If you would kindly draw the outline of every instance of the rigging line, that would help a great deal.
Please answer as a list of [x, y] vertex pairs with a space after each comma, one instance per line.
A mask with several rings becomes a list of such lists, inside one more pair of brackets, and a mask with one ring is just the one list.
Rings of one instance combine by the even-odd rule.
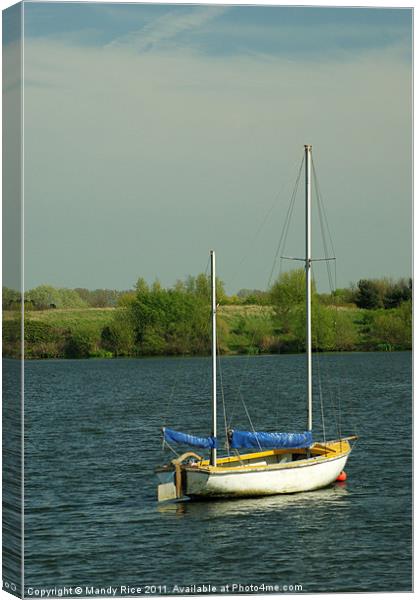
[[274, 422], [276, 430], [280, 431], [280, 424], [279, 420], [280, 412], [280, 408], [281, 402], [279, 401], [281, 397], [281, 393], [280, 389], [281, 385], [280, 378], [278, 378], [276, 392], [277, 401], [276, 404], [276, 412], [274, 420]]
[[[318, 177], [314, 176], [315, 189], [316, 195], [318, 214], [321, 232], [323, 246], [325, 258], [331, 255], [330, 254], [326, 236], [323, 214], [322, 213], [322, 205], [321, 205], [317, 178]], [[331, 271], [331, 267], [328, 260], [326, 262], [327, 271], [328, 275], [329, 285], [331, 293], [333, 292], [333, 284]]]
[[[253, 432], [256, 436], [256, 440], [260, 450], [262, 451], [262, 448], [260, 444], [251, 418], [241, 390], [244, 380], [245, 373], [248, 371], [248, 366], [250, 359], [250, 353], [248, 353], [246, 359], [245, 365], [242, 370], [241, 380], [240, 381], [238, 391], [238, 395], [244, 408], [245, 412], [250, 424], [251, 428]], [[251, 343], [252, 348], [256, 335], [256, 328], [254, 328]], [[229, 424], [229, 428], [231, 428], [234, 413], [234, 409], [233, 409], [230, 420]], [[262, 305], [258, 308], [262, 309]]]
[[163, 451], [164, 453], [164, 449], [165, 445], [177, 456], [179, 457], [180, 456], [178, 452], [167, 442], [163, 436], [162, 452]]
[[333, 254], [333, 256], [337, 256], [335, 249], [327, 216], [327, 213], [320, 188], [320, 186], [317, 175], [314, 162], [312, 162], [314, 178], [316, 183], [316, 187], [318, 190], [318, 197], [322, 206], [322, 210], [324, 215], [326, 226]]
[[[304, 163], [305, 157], [303, 154], [299, 167], [292, 194], [283, 226], [273, 263], [268, 282], [267, 289], [269, 289], [279, 253], [285, 244], [290, 224], [294, 206]], [[244, 407], [250, 423], [253, 428], [250, 416], [244, 401], [241, 391], [246, 371], [247, 372], [250, 359], [250, 354], [248, 352], [246, 362], [243, 368], [242, 375], [239, 385], [238, 394]], [[251, 346], [252, 348], [256, 335], [256, 329], [254, 329], [251, 341]], [[233, 412], [230, 419], [230, 427], [232, 422], [234, 411]], [[259, 312], [262, 312], [262, 306], [259, 307]]]
[[[246, 373], [248, 373], [248, 369], [251, 355], [249, 350], [246, 356], [245, 364], [241, 370], [241, 376], [238, 389], [238, 394], [237, 392], [238, 397], [241, 397], [241, 390], [245, 377]], [[257, 332], [257, 328], [258, 327], [254, 326], [249, 348], [253, 348], [256, 337]], [[235, 411], [235, 407], [233, 407], [229, 423], [229, 427], [230, 429]], [[263, 305], [258, 305], [258, 312], [260, 316], [265, 308]], [[242, 402], [244, 401], [242, 398]]]
[[[242, 403], [243, 401], [241, 392], [241, 388], [243, 384], [246, 372], [247, 372], [250, 359], [250, 352], [248, 352], [246, 356], [246, 361], [244, 367], [243, 367], [241, 372], [241, 376], [238, 388], [237, 396], [242, 399]], [[230, 429], [232, 424], [234, 413], [235, 415], [235, 408], [234, 406], [230, 417], [228, 428], [229, 427]], [[255, 334], [255, 329], [254, 331], [251, 342], [250, 347], [254, 346], [253, 345]]]
[[[338, 417], [339, 421], [338, 422], [339, 431], [341, 436], [341, 423], [342, 415], [341, 406], [342, 390], [342, 386], [341, 377], [338, 375], [337, 393]], [[336, 347], [338, 342], [338, 327], [339, 311], [337, 301], [338, 303], [336, 293], [334, 298], [335, 312], [335, 331]], [[337, 265], [335, 262], [335, 291], [338, 286]]]
[[[247, 409], [241, 390], [245, 378], [245, 374], [248, 372], [248, 368], [251, 355], [249, 351], [246, 356], [246, 361], [244, 367], [242, 368], [241, 375], [237, 395], [240, 399], [244, 407], [250, 423], [253, 428], [250, 416]], [[229, 422], [228, 428], [231, 428], [232, 423], [235, 412], [235, 406], [233, 408]], [[255, 340], [256, 332], [256, 327], [253, 331], [251, 340], [250, 347], [252, 347]]]
[[[323, 362], [323, 372], [326, 378], [327, 382], [327, 389], [329, 401], [332, 408], [332, 412], [338, 437], [340, 438], [340, 427], [339, 414], [336, 408], [333, 395], [332, 386], [332, 379], [330, 375], [329, 369], [327, 367], [327, 363]], [[320, 361], [319, 359], [319, 369], [320, 367]]]
[[[329, 375], [328, 370], [326, 367], [324, 370], [328, 383], [327, 387], [328, 391], [329, 401], [331, 402], [334, 419], [337, 433], [339, 436], [339, 421], [331, 389], [331, 378]], [[318, 353], [319, 339], [316, 333], [316, 349]], [[319, 354], [317, 355], [318, 367], [320, 370], [320, 363]], [[313, 274], [313, 278], [315, 281], [315, 269], [312, 265]]]
[[326, 440], [324, 412], [323, 399], [322, 387], [321, 376], [319, 356], [318, 343], [316, 345], [317, 371], [318, 377], [319, 394], [320, 404], [321, 417], [323, 434], [323, 439], [325, 446], [326, 444]]
[[[320, 205], [319, 201], [317, 204], [320, 226], [324, 252], [325, 254], [325, 258], [330, 255], [328, 247], [324, 229], [324, 223]], [[326, 260], [326, 266], [328, 277], [330, 292], [333, 293], [333, 282], [331, 268], [330, 261]], [[317, 199], [318, 201], [318, 196]]]
[[[314, 167], [313, 168], [314, 180], [319, 220], [321, 230], [322, 240], [325, 256], [326, 257], [330, 255], [329, 247], [326, 235], [325, 226], [325, 222], [329, 235], [329, 239], [332, 250], [334, 252], [334, 256], [336, 256], [332, 239], [331, 238], [330, 230], [328, 227], [326, 210], [322, 201], [318, 179], [317, 174]], [[326, 263], [328, 278], [329, 282], [330, 292], [333, 293], [333, 280], [332, 275], [331, 266], [327, 260], [327, 265]]]
[[[291, 198], [284, 223], [274, 259], [268, 282], [267, 289], [269, 289], [278, 256], [282, 247], [285, 243], [288, 232], [297, 193], [305, 158], [303, 154], [299, 167]], [[238, 395], [244, 403], [244, 401], [241, 392], [241, 388], [244, 380], [244, 376], [248, 369], [250, 358], [250, 353], [248, 353], [246, 362], [243, 368], [242, 374], [238, 390]], [[256, 335], [256, 329], [254, 329], [251, 340], [251, 346], [252, 348]], [[233, 419], [234, 409], [230, 418], [230, 428]], [[259, 312], [262, 312], [262, 306], [259, 307]], [[245, 407], [246, 413], [248, 409]]]
[[[317, 174], [315, 174], [315, 184], [319, 210], [320, 220], [322, 231], [323, 240], [325, 241], [324, 227], [323, 220], [326, 223], [329, 239], [333, 254], [336, 256], [336, 254], [327, 218], [327, 215], [320, 190]], [[333, 296], [333, 304], [335, 311], [334, 329], [335, 337], [335, 347], [337, 347], [338, 339], [338, 331], [337, 324], [339, 317], [336, 294], [332, 291], [337, 289], [337, 261], [335, 261], [334, 270], [334, 283], [332, 280], [332, 275], [330, 265], [328, 265], [328, 273], [330, 290]], [[342, 417], [341, 406], [341, 386], [340, 377], [338, 377], [338, 381], [336, 397], [336, 426], [339, 437], [341, 437], [341, 421]], [[325, 252], [329, 252], [329, 250], [326, 246]]]
[[[251, 355], [249, 350], [254, 347], [254, 343], [256, 338], [257, 330], [257, 326], [253, 326], [253, 332], [251, 338], [249, 349], [246, 356], [246, 360], [244, 365], [241, 370], [241, 375], [237, 393], [238, 397], [241, 397], [241, 390], [245, 377], [245, 376], [248, 371], [249, 364]], [[229, 428], [231, 428], [233, 417], [235, 412], [235, 408], [234, 406], [230, 417]], [[258, 312], [260, 316], [265, 309], [263, 305], [258, 305]]]
[[[313, 172], [317, 203], [318, 212], [321, 231], [322, 236], [322, 240], [325, 257], [330, 255], [325, 229], [325, 222], [329, 236], [329, 241], [334, 255], [336, 256], [335, 250], [327, 219], [327, 214], [322, 199], [317, 174], [313, 163]], [[333, 298], [333, 302], [335, 310], [334, 328], [335, 338], [335, 348], [337, 345], [337, 328], [338, 310], [336, 300], [336, 296], [333, 292], [337, 286], [337, 271], [336, 260], [334, 269], [335, 277], [335, 281], [333, 282], [331, 267], [328, 261], [326, 261], [330, 292]], [[332, 399], [333, 395], [331, 388], [329, 392], [330, 399], [332, 403], [335, 420], [336, 428], [339, 437], [341, 437], [341, 421], [340, 398], [339, 389], [336, 395], [337, 403], [337, 409]]]
[[248, 252], [244, 255], [232, 277], [230, 280], [230, 285], [236, 278], [242, 266], [246, 261], [255, 245], [257, 239], [261, 231], [267, 222], [269, 218], [272, 214], [277, 204], [280, 197], [281, 197], [288, 182], [287, 179], [280, 190], [276, 195], [273, 203], [269, 209], [261, 223], [256, 231], [256, 233], [247, 248]]
[[[329, 224], [322, 194], [320, 188], [314, 162], [312, 160], [313, 172], [318, 199], [321, 205], [327, 230], [332, 251], [334, 256], [337, 256], [334, 245]], [[341, 383], [341, 378], [338, 376], [337, 395], [338, 413], [337, 426], [338, 432], [341, 432], [341, 398], [342, 394]], [[337, 347], [338, 333], [337, 325], [338, 317], [338, 312], [337, 299], [335, 294], [334, 301], [334, 305], [336, 313], [335, 328], [335, 335], [336, 345]], [[334, 274], [334, 290], [338, 289], [337, 261], [335, 261]], [[354, 419], [352, 401], [351, 403], [350, 410], [352, 418]], [[353, 427], [356, 433], [356, 427], [353, 420]]]
[[247, 416], [252, 430], [255, 435], [257, 443], [259, 447], [260, 451], [262, 451], [262, 448], [260, 444], [254, 427], [252, 421], [242, 394], [240, 394], [240, 397]]
[[210, 256], [209, 254], [208, 258], [204, 274], [206, 277], [208, 274], [208, 273], [210, 262]]
[[333, 239], [329, 225], [327, 217], [327, 213], [325, 209], [324, 204], [323, 197], [321, 192], [314, 161], [312, 161], [313, 170], [314, 178], [316, 179], [318, 186], [319, 193], [319, 197], [323, 207], [323, 211], [325, 215], [325, 219], [331, 245], [333, 252], [335, 253], [334, 245], [333, 243]]
[[272, 278], [275, 268], [277, 260], [282, 248], [285, 243], [287, 237], [291, 219], [300, 180], [304, 162], [304, 155], [300, 164], [300, 165], [289, 205], [277, 248], [275, 253], [272, 267], [268, 281], [268, 290], [271, 283]]
[[[319, 351], [319, 328], [314, 330], [315, 344], [315, 353], [317, 365], [317, 373], [319, 393], [320, 407], [323, 436], [324, 445], [326, 445], [325, 421], [324, 416], [323, 393], [322, 386], [321, 373]], [[315, 281], [315, 273], [313, 267], [313, 278]]]
[[228, 456], [230, 456], [230, 447], [228, 433], [226, 406], [224, 392], [223, 379], [222, 375], [221, 358], [220, 353], [218, 335], [217, 337], [218, 371], [219, 372], [221, 392], [223, 411], [224, 424], [225, 428], [226, 440], [226, 445]]
[[[294, 196], [292, 202], [292, 206], [291, 210], [286, 227], [285, 231], [282, 245], [280, 249], [280, 262], [279, 275], [281, 276], [282, 274], [283, 256], [282, 256], [285, 250], [287, 240], [290, 226], [291, 222], [292, 212], [293, 214], [299, 184], [300, 178], [299, 178], [296, 183], [294, 191]], [[272, 278], [272, 272], [271, 275]]]
[[176, 374], [174, 382], [172, 386], [171, 392], [165, 408], [165, 410], [163, 414], [163, 425], [166, 426], [167, 424], [168, 419], [169, 415], [169, 409], [172, 403], [179, 379], [180, 373], [180, 364], [179, 367], [176, 371]]
[[[336, 392], [337, 414], [337, 428], [339, 437], [340, 439], [342, 435], [341, 424], [342, 413], [341, 408], [341, 378], [338, 373], [338, 380]], [[337, 297], [335, 293], [333, 300], [334, 300], [335, 318], [334, 322], [335, 342], [335, 348], [338, 344], [338, 324], [339, 314], [337, 302]], [[335, 263], [335, 291], [337, 288], [337, 267]]]
[[[171, 407], [180, 376], [181, 367], [180, 363], [176, 370], [176, 374], [174, 382], [172, 386], [170, 394], [163, 413], [163, 425], [166, 427], [169, 416], [169, 410]], [[190, 346], [191, 339], [192, 335], [192, 331], [187, 331], [187, 341], [186, 348]], [[207, 263], [205, 271], [205, 276], [207, 273], [210, 262], [210, 257], [208, 257]], [[186, 351], [184, 350], [181, 355], [181, 359], [186, 357]]]
[[[334, 396], [332, 388], [332, 379], [330, 375], [329, 369], [327, 367], [327, 362], [326, 365], [323, 361], [323, 371], [327, 380], [327, 388], [329, 401], [332, 408], [332, 412], [335, 426], [337, 435], [339, 438], [341, 437], [339, 411], [336, 407]], [[337, 393], [335, 397], [338, 397]]]
[[[337, 403], [337, 413], [338, 421], [337, 428], [338, 426], [339, 437], [341, 437], [341, 421], [342, 417], [341, 404], [342, 391], [341, 384], [341, 378], [342, 377], [338, 376], [336, 397]], [[337, 302], [338, 302], [336, 294], [334, 294], [335, 321], [334, 323], [335, 337], [335, 348], [338, 344], [338, 327], [339, 311]], [[337, 261], [335, 261], [335, 267], [334, 271], [335, 281], [335, 290], [337, 290]]]

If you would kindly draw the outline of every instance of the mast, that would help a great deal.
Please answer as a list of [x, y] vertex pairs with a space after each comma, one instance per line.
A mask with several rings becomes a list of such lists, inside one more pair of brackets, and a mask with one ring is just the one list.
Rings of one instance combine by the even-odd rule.
[[306, 254], [305, 258], [306, 280], [306, 347], [307, 369], [307, 430], [312, 431], [312, 347], [311, 324], [311, 155], [312, 145], [305, 145], [305, 169], [306, 183], [305, 190], [306, 212]]
[[[215, 439], [217, 436], [217, 398], [216, 375], [217, 338], [216, 335], [216, 288], [215, 265], [215, 254], [214, 250], [210, 250], [211, 264], [211, 304], [212, 326], [212, 430], [211, 434]], [[216, 466], [217, 458], [217, 451], [215, 447], [211, 449], [210, 463], [212, 466]]]

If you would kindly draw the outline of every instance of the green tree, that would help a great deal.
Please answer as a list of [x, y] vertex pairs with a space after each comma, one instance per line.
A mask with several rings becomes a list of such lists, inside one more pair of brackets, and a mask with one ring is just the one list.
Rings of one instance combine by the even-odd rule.
[[65, 354], [67, 358], [87, 358], [96, 354], [100, 343], [100, 335], [96, 328], [85, 325], [72, 331], [67, 340], [65, 348]]
[[3, 285], [2, 292], [2, 304], [3, 310], [19, 310], [21, 303], [21, 296], [20, 292], [7, 287]]
[[104, 327], [101, 333], [101, 346], [106, 350], [112, 352], [114, 356], [129, 356], [135, 354], [135, 336], [134, 325], [129, 307], [117, 308], [112, 315], [112, 319], [109, 325]]
[[358, 289], [355, 298], [355, 303], [359, 308], [372, 309], [380, 308], [382, 306], [382, 302], [380, 296], [380, 288], [376, 281], [367, 279], [363, 279], [358, 282]]
[[137, 294], [147, 294], [149, 291], [149, 287], [147, 283], [144, 278], [140, 277], [137, 281], [135, 286], [135, 290]]
[[271, 297], [270, 293], [265, 291], [254, 289], [242, 289], [236, 294], [243, 304], [254, 305], [269, 305], [271, 301]]
[[52, 307], [57, 308], [82, 308], [87, 306], [87, 304], [79, 295], [75, 290], [64, 288], [58, 288], [48, 285], [41, 285], [28, 291], [25, 295], [25, 300], [29, 301], [37, 310], [44, 310]]
[[388, 309], [395, 308], [399, 306], [404, 302], [410, 301], [412, 298], [412, 280], [400, 279], [395, 283], [391, 282], [384, 294], [383, 301], [384, 308]]
[[337, 351], [352, 351], [356, 349], [359, 344], [359, 336], [356, 324], [355, 324], [352, 313], [342, 310], [336, 310], [334, 315], [335, 319], [335, 345], [334, 349]]
[[401, 304], [398, 308], [392, 309], [365, 310], [360, 324], [360, 328], [362, 347], [367, 350], [404, 350], [411, 349], [412, 345], [412, 304], [410, 300]]
[[144, 285], [129, 305], [130, 313], [134, 328], [136, 345], [140, 354], [155, 354], [204, 353], [208, 352], [210, 339], [209, 332], [209, 301], [199, 294], [171, 289], [167, 290], [158, 285], [146, 291]]
[[58, 303], [57, 307], [59, 306], [63, 308], [83, 308], [88, 306], [87, 304], [79, 295], [75, 290], [64, 288], [57, 288], [58, 296]]
[[[294, 320], [293, 316], [297, 310], [301, 308], [305, 301], [305, 291], [306, 287], [305, 280], [305, 269], [296, 269], [281, 274], [270, 290], [270, 295], [273, 306], [281, 328], [284, 333], [289, 333]], [[312, 284], [312, 298], [314, 299], [316, 292], [314, 281]]]
[[38, 309], [43, 310], [48, 308], [52, 305], [59, 307], [61, 300], [58, 292], [56, 288], [48, 285], [41, 285], [28, 291], [25, 295], [25, 300], [31, 302], [34, 307]]
[[[196, 277], [189, 275], [184, 282], [184, 288], [187, 292], [195, 295], [208, 302], [210, 301], [211, 295], [211, 288], [210, 277], [203, 273], [199, 273]], [[218, 305], [226, 303], [227, 299], [224, 287], [224, 283], [218, 278], [216, 276], [216, 297]], [[179, 284], [177, 284], [177, 289], [179, 289]]]

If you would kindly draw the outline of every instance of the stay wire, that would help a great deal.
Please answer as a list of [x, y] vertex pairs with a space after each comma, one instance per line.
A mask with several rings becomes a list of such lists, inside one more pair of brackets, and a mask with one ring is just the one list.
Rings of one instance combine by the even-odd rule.
[[218, 369], [220, 381], [221, 396], [222, 398], [223, 414], [225, 431], [226, 439], [226, 448], [229, 457], [230, 455], [230, 447], [228, 433], [227, 419], [226, 404], [225, 400], [224, 391], [222, 372], [221, 360], [219, 342], [218, 335], [217, 338], [217, 345], [218, 365]]
[[[325, 209], [323, 197], [318, 182], [317, 175], [315, 175], [317, 183], [319, 201], [321, 205], [332, 250], [334, 256], [336, 256], [336, 252], [334, 247], [333, 238], [331, 234], [326, 210]], [[339, 433], [341, 437], [341, 421], [342, 417], [341, 404], [342, 390], [340, 377], [338, 377], [337, 396], [338, 425]], [[335, 293], [334, 298], [335, 313], [336, 315], [335, 326], [336, 344], [337, 346], [338, 334], [338, 330], [337, 325], [339, 317], [339, 311], [337, 303], [337, 298]], [[337, 261], [335, 261], [334, 284], [334, 290], [336, 291], [338, 287]], [[350, 399], [350, 411], [355, 432], [357, 428], [354, 419], [352, 402]]]
[[272, 204], [265, 215], [265, 216], [259, 225], [254, 236], [250, 242], [247, 247], [247, 251], [242, 258], [230, 280], [230, 284], [235, 280], [243, 264], [247, 261], [250, 254], [256, 243], [257, 238], [265, 225], [268, 221], [278, 203], [279, 199], [282, 195], [289, 180], [287, 179], [280, 190], [275, 196], [275, 198]]
[[[243, 406], [251, 427], [254, 433], [256, 433], [254, 428], [253, 423], [241, 390], [244, 382], [245, 376], [249, 371], [248, 367], [249, 365], [251, 355], [249, 351], [246, 356], [245, 366], [242, 368], [241, 375], [237, 395], [241, 402]], [[232, 426], [233, 417], [235, 413], [235, 408], [234, 406], [230, 416], [229, 425], [230, 430]], [[250, 347], [252, 347], [255, 340], [256, 334], [256, 329], [254, 329], [252, 335]], [[258, 439], [257, 442], [261, 451], [262, 449], [260, 446]], [[262, 311], [262, 305], [258, 308]]]
[[301, 161], [291, 197], [286, 216], [281, 233], [280, 238], [278, 243], [269, 277], [268, 282], [267, 289], [269, 289], [275, 269], [278, 257], [278, 256], [285, 245], [293, 212], [298, 189], [301, 178], [302, 171], [304, 162], [304, 155]]
[[[280, 238], [275, 255], [271, 271], [269, 276], [267, 288], [269, 290], [272, 278], [275, 268], [278, 255], [285, 242], [288, 231], [300, 180], [304, 162], [304, 155], [299, 164], [297, 177], [294, 186]], [[250, 423], [253, 428], [253, 425], [241, 390], [244, 380], [246, 372], [247, 373], [250, 360], [250, 351], [247, 355], [246, 363], [243, 368], [238, 389], [238, 395], [244, 407]], [[271, 207], [258, 229], [255, 237], [253, 241], [253, 245], [262, 228], [272, 213], [277, 201], [283, 190], [277, 195], [274, 203]], [[254, 329], [251, 340], [250, 346], [253, 347], [256, 335], [256, 329]], [[234, 414], [234, 409], [232, 410], [229, 423], [231, 428], [231, 426]], [[240, 266], [244, 263], [245, 259], [244, 257], [240, 264]], [[260, 306], [258, 311], [262, 312], [262, 306]]]
[[[320, 360], [320, 352], [319, 348], [320, 344], [319, 336], [315, 330], [315, 352], [317, 365], [317, 369], [319, 390], [319, 394], [321, 414], [323, 433], [325, 439], [325, 424], [324, 411], [323, 392], [323, 388], [321, 376], [321, 371], [323, 370], [325, 376], [326, 382], [326, 389], [328, 392], [329, 399], [332, 405], [332, 409], [335, 421], [336, 429], [338, 433], [339, 430], [338, 419], [335, 406], [333, 400], [333, 395], [331, 392], [331, 379], [328, 372], [327, 368], [324, 368], [321, 366], [322, 362], [325, 367], [324, 362]], [[313, 278], [315, 281], [315, 269], [312, 264]]]
[[164, 437], [163, 436], [162, 451], [163, 453], [166, 445], [178, 458], [180, 456], [178, 452], [170, 445]]
[[262, 451], [262, 448], [259, 442], [258, 436], [257, 435], [251, 418], [245, 402], [242, 394], [240, 394], [241, 401], [245, 411], [250, 424], [252, 430], [255, 435], [256, 440], [259, 447], [260, 451]]
[[[167, 422], [169, 417], [169, 411], [173, 403], [174, 396], [179, 382], [181, 369], [180, 364], [176, 370], [175, 379], [171, 388], [171, 391], [163, 413], [163, 427], [167, 426]], [[204, 274], [206, 277], [207, 275], [210, 262], [210, 257], [208, 257], [208, 258]], [[188, 337], [188, 341], [187, 348], [190, 344], [191, 336], [191, 332], [188, 332], [187, 337]], [[183, 352], [180, 358], [185, 358], [187, 353]], [[174, 450], [169, 445], [166, 440], [166, 444], [174, 453]], [[163, 441], [163, 451], [164, 449], [164, 439]]]
[[322, 206], [322, 208], [325, 219], [326, 226], [333, 254], [336, 256], [333, 240], [330, 229], [327, 217], [327, 212], [326, 212], [320, 187], [318, 180], [317, 174], [314, 161], [312, 160], [313, 173], [315, 182], [316, 182], [316, 186], [318, 191], [318, 197], [320, 202]]
[[208, 258], [204, 274], [206, 276], [208, 276], [208, 272], [211, 258], [209, 255]]
[[[327, 214], [322, 196], [315, 166], [314, 161], [312, 161], [314, 185], [316, 194], [318, 212], [325, 258], [329, 258], [330, 252], [326, 235], [326, 229], [333, 256], [336, 257], [335, 249], [327, 217]], [[334, 270], [334, 278], [332, 274], [329, 261], [326, 261], [330, 292], [333, 297], [333, 303], [335, 311], [334, 327], [335, 337], [335, 348], [337, 347], [338, 335], [337, 327], [338, 313], [337, 301], [335, 291], [337, 288], [337, 262], [335, 259]], [[339, 438], [341, 437], [341, 402], [340, 377], [338, 377], [338, 383], [336, 396], [337, 408], [333, 399], [333, 394], [330, 388], [329, 395], [334, 415], [337, 433]]]
[[[314, 185], [316, 196], [318, 213], [321, 233], [325, 259], [330, 257], [329, 243], [333, 253], [333, 257], [336, 257], [336, 254], [328, 221], [327, 214], [322, 197], [321, 191], [314, 160], [312, 160]], [[334, 327], [335, 337], [335, 347], [337, 340], [337, 314], [336, 297], [334, 293], [337, 283], [337, 274], [336, 259], [334, 272], [335, 276], [333, 280], [330, 262], [326, 259], [326, 266], [329, 283], [329, 289], [331, 294], [334, 299], [335, 311]], [[331, 387], [331, 379], [329, 378], [329, 396], [335, 420], [337, 433], [339, 438], [341, 437], [341, 422], [340, 395], [338, 390], [337, 397], [337, 411], [333, 397], [333, 393]], [[328, 242], [326, 234], [326, 229], [328, 234], [329, 242]], [[326, 370], [326, 376], [328, 376], [327, 368]], [[320, 369], [320, 360], [319, 367]]]
[[[320, 226], [322, 241], [324, 252], [324, 258], [326, 259], [330, 257], [329, 248], [326, 236], [325, 220], [327, 228], [326, 213], [323, 204], [322, 204], [319, 186], [314, 164], [313, 165], [314, 185], [316, 198], [317, 202], [316, 203], [318, 211], [319, 222]], [[326, 265], [329, 283], [330, 291], [332, 294], [334, 289], [333, 281], [330, 264], [329, 260], [326, 260]], [[329, 235], [331, 247], [334, 253], [333, 243], [329, 231]]]
[[[315, 185], [318, 213], [325, 260], [330, 257], [329, 247], [327, 242], [324, 222], [326, 215], [324, 208], [321, 204], [317, 178], [315, 176]], [[326, 265], [328, 277], [330, 293], [334, 299], [335, 309], [335, 316], [333, 320], [333, 328], [335, 335], [335, 347], [337, 340], [337, 331], [336, 327], [337, 319], [337, 308], [334, 294], [333, 293], [336, 288], [336, 260], [335, 263], [335, 284], [334, 286], [330, 264], [328, 260], [326, 260]], [[333, 406], [338, 436], [341, 437], [341, 418], [339, 394], [337, 394], [337, 401], [338, 405], [336, 410], [333, 402]], [[329, 378], [329, 396], [332, 401], [332, 392]], [[320, 370], [320, 360], [317, 353], [318, 367]], [[328, 377], [327, 369], [324, 370], [327, 377]], [[333, 247], [332, 241], [331, 246]]]
[[317, 371], [319, 392], [320, 407], [322, 427], [324, 444], [326, 445], [326, 433], [324, 413], [323, 397], [322, 388], [321, 373], [319, 357], [318, 342], [316, 345]]
[[[267, 289], [269, 290], [279, 254], [281, 250], [285, 245], [293, 212], [304, 163], [304, 155], [300, 162], [290, 201], [288, 207], [285, 220], [282, 229], [279, 241], [274, 258], [268, 281]], [[253, 424], [243, 396], [241, 390], [245, 375], [247, 373], [250, 359], [250, 353], [248, 353], [246, 362], [243, 368], [242, 375], [238, 390], [238, 394], [247, 415], [252, 428], [253, 428]], [[256, 334], [256, 330], [254, 330], [251, 341], [251, 348], [253, 345]], [[231, 414], [230, 421], [230, 427], [231, 425], [234, 413]], [[260, 306], [260, 313], [262, 310], [262, 306]]]

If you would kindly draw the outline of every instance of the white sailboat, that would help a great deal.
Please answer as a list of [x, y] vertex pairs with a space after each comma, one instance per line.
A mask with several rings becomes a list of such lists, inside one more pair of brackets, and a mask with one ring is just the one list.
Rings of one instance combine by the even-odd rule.
[[[311, 491], [330, 485], [342, 473], [351, 451], [350, 441], [357, 438], [352, 436], [321, 443], [312, 441], [312, 364], [311, 317], [311, 145], [305, 145], [306, 248], [305, 264], [306, 278], [306, 349], [307, 371], [307, 430], [300, 433], [279, 433], [234, 431], [230, 432], [229, 446], [237, 451], [236, 456], [217, 457], [217, 415], [216, 352], [217, 344], [216, 319], [215, 252], [211, 251], [212, 356], [212, 429], [210, 437], [202, 438], [164, 428], [164, 437], [168, 442], [185, 444], [194, 447], [210, 449], [210, 459], [205, 459], [194, 452], [187, 452], [156, 470], [159, 480], [158, 501], [172, 500], [185, 497], [196, 498], [220, 498], [261, 496]], [[255, 452], [240, 454], [239, 450], [245, 448], [256, 448]]]

